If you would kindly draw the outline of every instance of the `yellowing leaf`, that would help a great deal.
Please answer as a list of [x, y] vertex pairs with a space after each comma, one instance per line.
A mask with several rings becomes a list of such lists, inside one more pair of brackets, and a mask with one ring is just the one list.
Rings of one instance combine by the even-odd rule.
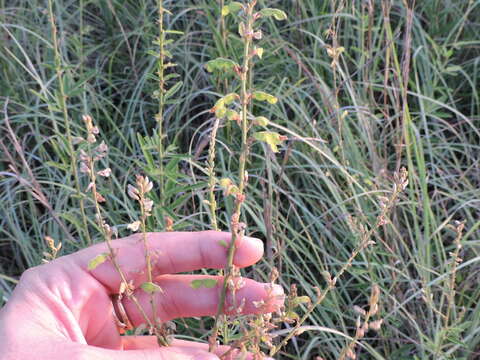
[[256, 91], [252, 93], [252, 97], [256, 100], [262, 101], [266, 101], [271, 104], [276, 104], [278, 100], [275, 96], [272, 95], [262, 91]]
[[266, 117], [260, 116], [255, 118], [255, 123], [260, 126], [267, 126], [269, 122], [269, 121]]
[[293, 311], [290, 311], [286, 313], [286, 317], [289, 319], [294, 320], [298, 320], [300, 318], [298, 314]]
[[278, 148], [277, 146], [281, 144], [283, 140], [281, 135], [275, 132], [263, 131], [262, 132], [258, 132], [253, 134], [254, 138], [259, 141], [261, 141], [267, 143], [273, 152], [278, 152]]
[[230, 12], [229, 6], [227, 5], [225, 6], [223, 6], [221, 11], [221, 15], [223, 16], [227, 16]]
[[232, 102], [238, 98], [239, 98], [239, 95], [235, 93], [230, 93], [223, 97], [224, 104], [225, 103], [227, 105], [231, 104]]
[[235, 111], [230, 109], [226, 111], [228, 112], [227, 113], [226, 116], [228, 120], [233, 120], [238, 121], [240, 119], [240, 115]]
[[225, 102], [223, 98], [221, 98], [216, 102], [214, 107], [217, 109], [220, 108], [225, 107]]
[[163, 292], [162, 288], [158, 285], [152, 282], [145, 282], [141, 284], [141, 288], [146, 292], [150, 294], [157, 292]]
[[233, 195], [238, 193], [239, 190], [237, 186], [233, 184], [233, 183], [230, 179], [226, 178], [224, 178], [219, 181], [220, 186], [225, 189], [225, 195], [227, 196], [233, 194]]
[[271, 17], [273, 16], [276, 20], [280, 21], [288, 19], [287, 18], [287, 14], [283, 11], [279, 9], [271, 8], [264, 8], [266, 9], [262, 9], [260, 12], [261, 15], [267, 17]]
[[93, 270], [108, 259], [109, 255], [108, 253], [103, 253], [96, 256], [96, 257], [89, 261], [88, 265], [87, 267], [89, 271]]
[[219, 183], [221, 187], [226, 188], [232, 185], [232, 181], [230, 179], [226, 178], [222, 178], [219, 182]]
[[224, 107], [218, 107], [220, 108], [216, 108], [215, 114], [218, 119], [223, 119], [221, 118], [225, 117], [226, 113], [227, 113], [227, 109]]
[[256, 48], [255, 50], [255, 54], [261, 59], [263, 57], [264, 49], [262, 48]]

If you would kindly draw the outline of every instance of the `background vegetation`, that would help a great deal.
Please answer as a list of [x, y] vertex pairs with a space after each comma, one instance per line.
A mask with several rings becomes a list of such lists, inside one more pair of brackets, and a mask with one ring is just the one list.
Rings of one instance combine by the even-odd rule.
[[[475, 359], [480, 357], [480, 255], [480, 100], [478, 92], [480, 77], [480, 0], [375, 1], [330, 0], [262, 0], [259, 5], [282, 8], [290, 17], [284, 22], [266, 21], [261, 45], [265, 50], [263, 60], [255, 66], [255, 86], [280, 98], [277, 105], [263, 108], [278, 132], [288, 137], [276, 155], [259, 142], [253, 145], [249, 166], [250, 179], [246, 207], [247, 234], [266, 239], [267, 255], [264, 262], [246, 273], [265, 280], [273, 263], [278, 266], [284, 287], [296, 282], [302, 294], [315, 295], [312, 286], [324, 286], [322, 271], [336, 272], [345, 263], [358, 242], [360, 226], [370, 229], [381, 211], [378, 198], [392, 190], [392, 174], [403, 166], [409, 170], [409, 185], [394, 208], [390, 222], [373, 233], [376, 244], [362, 253], [307, 322], [315, 328], [294, 339], [281, 357], [296, 359], [337, 359], [355, 331], [354, 305], [366, 306], [374, 282], [380, 285], [380, 316], [385, 320], [380, 332], [369, 332], [356, 351], [361, 359]], [[242, 45], [232, 19], [221, 20], [219, 0], [166, 0], [165, 28], [185, 32], [181, 35], [169, 34], [175, 41], [168, 45], [180, 77], [169, 81], [169, 88], [181, 79], [178, 90], [166, 106], [164, 121], [166, 147], [162, 174], [156, 164], [158, 143], [155, 116], [158, 109], [156, 67], [158, 4], [151, 0], [54, 0], [55, 34], [46, 1], [0, 0], [0, 106], [1, 112], [0, 221], [0, 301], [7, 301], [21, 271], [41, 263], [47, 235], [62, 242], [65, 255], [100, 239], [91, 202], [84, 192], [89, 181], [78, 174], [74, 137], [86, 135], [81, 114], [91, 114], [110, 149], [109, 159], [101, 160], [114, 171], [101, 185], [110, 224], [116, 224], [121, 236], [129, 233], [125, 226], [134, 220], [135, 205], [125, 192], [137, 173], [149, 175], [157, 184], [161, 175], [165, 181], [162, 194], [154, 187], [155, 210], [148, 226], [151, 231], [163, 231], [166, 214], [174, 220], [174, 230], [209, 230], [207, 160], [209, 136], [214, 119], [210, 110], [220, 94], [239, 85], [208, 74], [203, 64], [220, 56], [239, 59]], [[223, 122], [217, 133], [217, 176], [234, 178], [238, 164], [239, 132], [235, 122]], [[227, 229], [233, 203], [218, 191], [220, 229]], [[203, 338], [201, 320], [178, 323], [186, 334]], [[457, 257], [454, 239], [457, 235], [451, 225], [455, 221], [466, 221]]]

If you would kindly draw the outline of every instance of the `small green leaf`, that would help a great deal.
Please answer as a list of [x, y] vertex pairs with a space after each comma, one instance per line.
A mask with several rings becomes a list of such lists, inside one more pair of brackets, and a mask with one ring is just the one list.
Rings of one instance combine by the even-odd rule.
[[311, 302], [311, 299], [307, 296], [299, 296], [293, 299], [293, 305], [296, 306], [300, 305], [301, 304], [307, 304]]
[[242, 9], [243, 9], [243, 5], [239, 2], [235, 2], [235, 1], [227, 5], [223, 6], [222, 11], [222, 16], [226, 16], [231, 13], [234, 14], [235, 14]]
[[262, 132], [258, 132], [253, 134], [254, 138], [259, 141], [261, 141], [267, 143], [273, 152], [278, 152], [278, 148], [277, 146], [281, 144], [283, 140], [282, 139], [281, 135], [275, 132], [263, 131]]
[[271, 17], [273, 16], [276, 20], [280, 21], [288, 19], [287, 18], [287, 14], [283, 11], [279, 9], [271, 8], [264, 8], [266, 9], [262, 9], [260, 12], [261, 15], [267, 17]]
[[240, 66], [237, 63], [232, 60], [223, 58], [216, 58], [218, 59], [211, 60], [207, 62], [205, 66], [208, 72], [221, 71], [232, 71], [236, 66]]
[[228, 243], [224, 240], [221, 240], [217, 243], [220, 243], [218, 244], [224, 247], [227, 248], [229, 247]]
[[449, 73], [451, 74], [456, 73], [460, 71], [462, 71], [462, 67], [457, 65], [450, 65], [452, 66], [448, 66], [445, 70], [445, 72]]
[[150, 294], [152, 294], [156, 292], [163, 292], [162, 288], [158, 285], [152, 282], [145, 282], [141, 284], [141, 288], [146, 292]]
[[184, 33], [184, 32], [176, 30], [164, 30], [164, 32], [170, 34], [183, 35]]
[[87, 267], [89, 271], [93, 270], [101, 264], [105, 262], [109, 257], [109, 254], [107, 253], [103, 253], [96, 256], [96, 257], [89, 261], [88, 265]]
[[[180, 75], [175, 73], [169, 73], [171, 74], [167, 74], [164, 78], [164, 80], [165, 82], [171, 79], [180, 77]], [[158, 82], [158, 77], [156, 79]]]
[[153, 56], [157, 58], [159, 57], [159, 53], [152, 50], [148, 50], [147, 53], [149, 55]]
[[197, 280], [199, 279], [191, 281], [191, 284], [190, 284], [193, 289], [197, 289], [201, 287], [202, 285], [202, 280]]
[[200, 279], [192, 280], [191, 285], [192, 288], [194, 289], [198, 289], [202, 287], [208, 288], [212, 288], [216, 286], [217, 284], [217, 280], [213, 279], [205, 278], [207, 279]]
[[214, 288], [217, 284], [217, 280], [213, 279], [203, 279], [203, 286], [207, 288]]
[[178, 82], [174, 84], [176, 85], [174, 85], [165, 93], [164, 98], [166, 100], [170, 98], [180, 89], [183, 84], [183, 82], [181, 81]]
[[253, 91], [252, 97], [256, 100], [262, 101], [266, 101], [271, 104], [276, 104], [278, 100], [275, 96], [272, 95], [262, 91], [255, 91], [254, 93]]

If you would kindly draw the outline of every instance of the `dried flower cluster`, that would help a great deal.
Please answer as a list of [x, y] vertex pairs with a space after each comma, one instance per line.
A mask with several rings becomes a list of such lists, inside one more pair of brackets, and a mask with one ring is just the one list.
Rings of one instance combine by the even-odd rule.
[[379, 310], [380, 287], [376, 284], [373, 284], [367, 310], [357, 305], [352, 308], [357, 313], [356, 330], [354, 338], [342, 352], [339, 359], [340, 360], [350, 359], [355, 360], [357, 357], [355, 350], [358, 341], [365, 337], [366, 333], [370, 330], [378, 332], [380, 330], [383, 323], [383, 319], [379, 318], [375, 320], [371, 319], [378, 314]]
[[[163, 328], [150, 320], [134, 294], [133, 282], [127, 278], [116, 260], [116, 252], [111, 241], [118, 236], [117, 228], [111, 226], [105, 221], [100, 204], [107, 200], [97, 190], [97, 176], [106, 177], [111, 176], [112, 172], [110, 168], [96, 170], [96, 163], [108, 155], [108, 146], [102, 141], [98, 146], [94, 147], [99, 130], [93, 123], [93, 119], [88, 115], [84, 115], [83, 118], [87, 132], [86, 139], [79, 138], [78, 143], [81, 147], [79, 151], [80, 171], [88, 175], [89, 183], [86, 192], [92, 192], [92, 196], [95, 207], [95, 218], [98, 226], [101, 230], [109, 252], [97, 256], [89, 262], [88, 267], [91, 271], [107, 260], [112, 263], [122, 280], [115, 303], [121, 318], [116, 320], [120, 332], [122, 333], [133, 328], [123, 309], [121, 301], [125, 295], [132, 300], [143, 317], [150, 334], [156, 334], [160, 344], [167, 346], [168, 342], [164, 335]], [[141, 209], [140, 220], [129, 225], [129, 228], [136, 231], [141, 226], [142, 228], [146, 252], [146, 259], [149, 271], [149, 281], [140, 286], [144, 291], [151, 294], [162, 290], [152, 282], [151, 271], [151, 259], [146, 245], [145, 220], [151, 213], [153, 206], [153, 201], [147, 198], [146, 194], [153, 189], [153, 184], [147, 177], [137, 176], [136, 186], [129, 185], [128, 190], [129, 196], [138, 201]]]
[[57, 256], [59, 252], [62, 247], [62, 243], [60, 241], [57, 246], [56, 244], [55, 246], [55, 240], [51, 237], [46, 235], [44, 239], [48, 247], [49, 251], [50, 252], [43, 252], [44, 259], [43, 257], [42, 261], [43, 263], [47, 263], [50, 261], [54, 260]]

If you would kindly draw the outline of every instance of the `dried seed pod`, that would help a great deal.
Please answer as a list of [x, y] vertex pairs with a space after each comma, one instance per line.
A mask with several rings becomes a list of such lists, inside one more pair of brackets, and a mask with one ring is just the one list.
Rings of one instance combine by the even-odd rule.
[[106, 168], [106, 169], [101, 170], [97, 172], [98, 175], [104, 177], [108, 177], [110, 176], [112, 171], [111, 170], [110, 168]]
[[377, 331], [379, 331], [381, 328], [382, 322], [383, 324], [383, 319], [379, 319], [379, 320], [374, 321], [369, 324], [370, 329]]
[[133, 199], [138, 201], [139, 199], [138, 195], [139, 193], [138, 189], [133, 186], [134, 185], [129, 184], [127, 188], [128, 193], [129, 197]]

